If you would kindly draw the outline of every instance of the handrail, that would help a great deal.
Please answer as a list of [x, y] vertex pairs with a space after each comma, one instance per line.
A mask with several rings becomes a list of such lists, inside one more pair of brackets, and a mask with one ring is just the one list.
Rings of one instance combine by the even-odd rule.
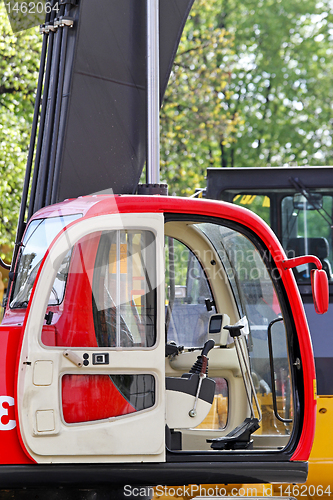
[[275, 387], [274, 366], [274, 362], [272, 344], [272, 338], [271, 329], [274, 324], [280, 321], [284, 321], [283, 320], [282, 316], [271, 321], [269, 324], [267, 332], [268, 338], [268, 344], [270, 364], [271, 384], [273, 404], [273, 409], [275, 417], [280, 421], [284, 423], [290, 423], [294, 420], [284, 418], [279, 415], [277, 407], [276, 392]]
[[6, 270], [8, 270], [8, 272], [11, 268], [11, 264], [6, 264], [0, 257], [0, 266]]

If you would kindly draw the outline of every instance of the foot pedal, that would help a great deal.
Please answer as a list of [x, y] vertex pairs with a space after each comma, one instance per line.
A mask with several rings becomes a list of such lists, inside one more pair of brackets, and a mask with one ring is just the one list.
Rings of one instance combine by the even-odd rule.
[[243, 423], [238, 426], [230, 432], [230, 433], [223, 437], [212, 439], [206, 439], [207, 443], [212, 443], [211, 448], [215, 450], [230, 450], [251, 449], [253, 445], [253, 440], [251, 440], [251, 434], [260, 428], [259, 421], [257, 418], [246, 418]]

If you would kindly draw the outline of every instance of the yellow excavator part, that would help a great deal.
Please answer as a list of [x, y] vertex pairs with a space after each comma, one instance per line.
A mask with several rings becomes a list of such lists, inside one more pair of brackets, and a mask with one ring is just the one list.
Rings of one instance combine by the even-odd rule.
[[[317, 417], [315, 437], [313, 446], [309, 461], [309, 471], [307, 483], [301, 485], [279, 484], [231, 484], [227, 485], [221, 484], [191, 485], [180, 488], [174, 487], [155, 489], [154, 499], [163, 500], [169, 500], [173, 498], [179, 500], [189, 500], [198, 496], [213, 496], [222, 492], [227, 495], [236, 498], [240, 496], [257, 497], [268, 497], [275, 496], [294, 497], [298, 500], [306, 499], [310, 500], [329, 499], [333, 494], [333, 431], [332, 427], [333, 417], [333, 396], [317, 396]], [[279, 422], [277, 427], [277, 422], [273, 415], [270, 396], [262, 396], [260, 401], [263, 412], [262, 426], [266, 434], [272, 426], [281, 433], [286, 430], [283, 424]], [[217, 401], [214, 401], [211, 411], [201, 425], [205, 428], [215, 428], [217, 411]], [[225, 417], [227, 413], [227, 402], [220, 400], [221, 414]], [[282, 403], [278, 399], [278, 405]]]

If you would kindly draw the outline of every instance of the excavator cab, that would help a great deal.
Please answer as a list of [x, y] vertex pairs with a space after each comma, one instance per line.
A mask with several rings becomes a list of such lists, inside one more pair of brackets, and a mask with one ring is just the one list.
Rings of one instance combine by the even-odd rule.
[[305, 481], [315, 422], [315, 378], [311, 345], [303, 309], [289, 261], [277, 239], [265, 223], [246, 210], [226, 203], [157, 196], [105, 196], [101, 195], [71, 200], [41, 210], [34, 215], [25, 232], [3, 321], [0, 330], [14, 363], [6, 365], [6, 380], [0, 384], [16, 413], [13, 418], [7, 405], [2, 403], [2, 425], [11, 456], [8, 462], [5, 450], [1, 451], [0, 485], [8, 484], [8, 472], [14, 463], [18, 474], [29, 464], [36, 464], [25, 479], [30, 485], [53, 478], [50, 471], [58, 471], [60, 480], [70, 473], [83, 485], [90, 485], [97, 476], [103, 484], [127, 484], [129, 470], [133, 484], [240, 483]]
[[[34, 117], [14, 254], [0, 334], [2, 339], [0, 382], [0, 490], [37, 487], [86, 489], [101, 486], [114, 489], [126, 485], [172, 485], [226, 483], [304, 482], [307, 476], [307, 463], [313, 440], [316, 408], [314, 363], [306, 318], [292, 269], [302, 264], [316, 265], [311, 270], [312, 289], [319, 313], [327, 309], [327, 277], [319, 258], [295, 256], [289, 259], [272, 231], [261, 219], [242, 208], [227, 203], [166, 197], [166, 186], [159, 185], [159, 132], [158, 113], [181, 35], [194, 0], [87, 2], [62, 1], [57, 15], [53, 6], [41, 28], [43, 43]], [[81, 195], [109, 188], [118, 195]], [[137, 186], [146, 161], [146, 185]]]

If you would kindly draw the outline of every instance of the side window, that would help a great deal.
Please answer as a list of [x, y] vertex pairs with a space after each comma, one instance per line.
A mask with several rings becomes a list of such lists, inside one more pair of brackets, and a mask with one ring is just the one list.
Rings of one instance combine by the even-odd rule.
[[119, 230], [92, 234], [81, 239], [72, 249], [69, 270], [66, 280], [65, 298], [61, 312], [57, 310], [51, 326], [44, 325], [41, 342], [50, 346], [79, 347], [142, 348], [154, 346], [156, 336], [156, 266], [155, 235], [149, 231], [133, 231]]
[[[19, 259], [15, 282], [13, 288], [10, 306], [12, 308], [23, 308], [27, 307], [38, 270], [47, 249], [56, 235], [60, 230], [73, 221], [81, 217], [81, 213], [74, 215], [33, 220], [29, 225], [25, 234]], [[70, 255], [68, 254], [64, 259], [56, 279], [52, 288], [49, 300], [49, 305], [60, 305], [63, 299]]]
[[[240, 314], [243, 318], [245, 327], [245, 338], [250, 361], [251, 373], [262, 414], [263, 421], [261, 430], [261, 434], [269, 434], [274, 427], [287, 435], [291, 433], [293, 414], [292, 387], [292, 380], [286, 336], [286, 330], [278, 297], [270, 275], [263, 259], [258, 250], [248, 238], [241, 234], [222, 226], [218, 228], [212, 224], [206, 224], [201, 226], [206, 235], [210, 238], [218, 252], [230, 282]], [[275, 404], [276, 411], [272, 416], [272, 408]]]
[[[216, 312], [211, 291], [204, 271], [198, 259], [192, 251], [180, 241], [174, 238], [166, 237], [166, 321], [167, 341], [174, 341], [178, 345], [183, 345], [187, 347], [197, 347], [202, 346], [207, 339], [208, 323], [210, 315]], [[211, 311], [207, 311], [206, 300], [211, 303]]]
[[[135, 413], [153, 407], [155, 403], [155, 377], [148, 373], [113, 373], [109, 358], [108, 348], [147, 348], [154, 345], [156, 338], [156, 260], [155, 237], [151, 231], [131, 230], [116, 230], [118, 231], [97, 232], [82, 238], [72, 248], [69, 255], [70, 259], [65, 278], [66, 287], [64, 301], [60, 308], [52, 308], [51, 324], [45, 324], [42, 333], [42, 343], [47, 346], [56, 346], [76, 348], [90, 348], [84, 355], [84, 365], [95, 368], [95, 373], [65, 373], [61, 378], [62, 419], [69, 424], [97, 421]], [[65, 268], [61, 263], [56, 280]], [[99, 364], [104, 369], [104, 373], [98, 373]], [[99, 351], [91, 353], [91, 349], [103, 348]], [[105, 366], [111, 370], [105, 374]]]

